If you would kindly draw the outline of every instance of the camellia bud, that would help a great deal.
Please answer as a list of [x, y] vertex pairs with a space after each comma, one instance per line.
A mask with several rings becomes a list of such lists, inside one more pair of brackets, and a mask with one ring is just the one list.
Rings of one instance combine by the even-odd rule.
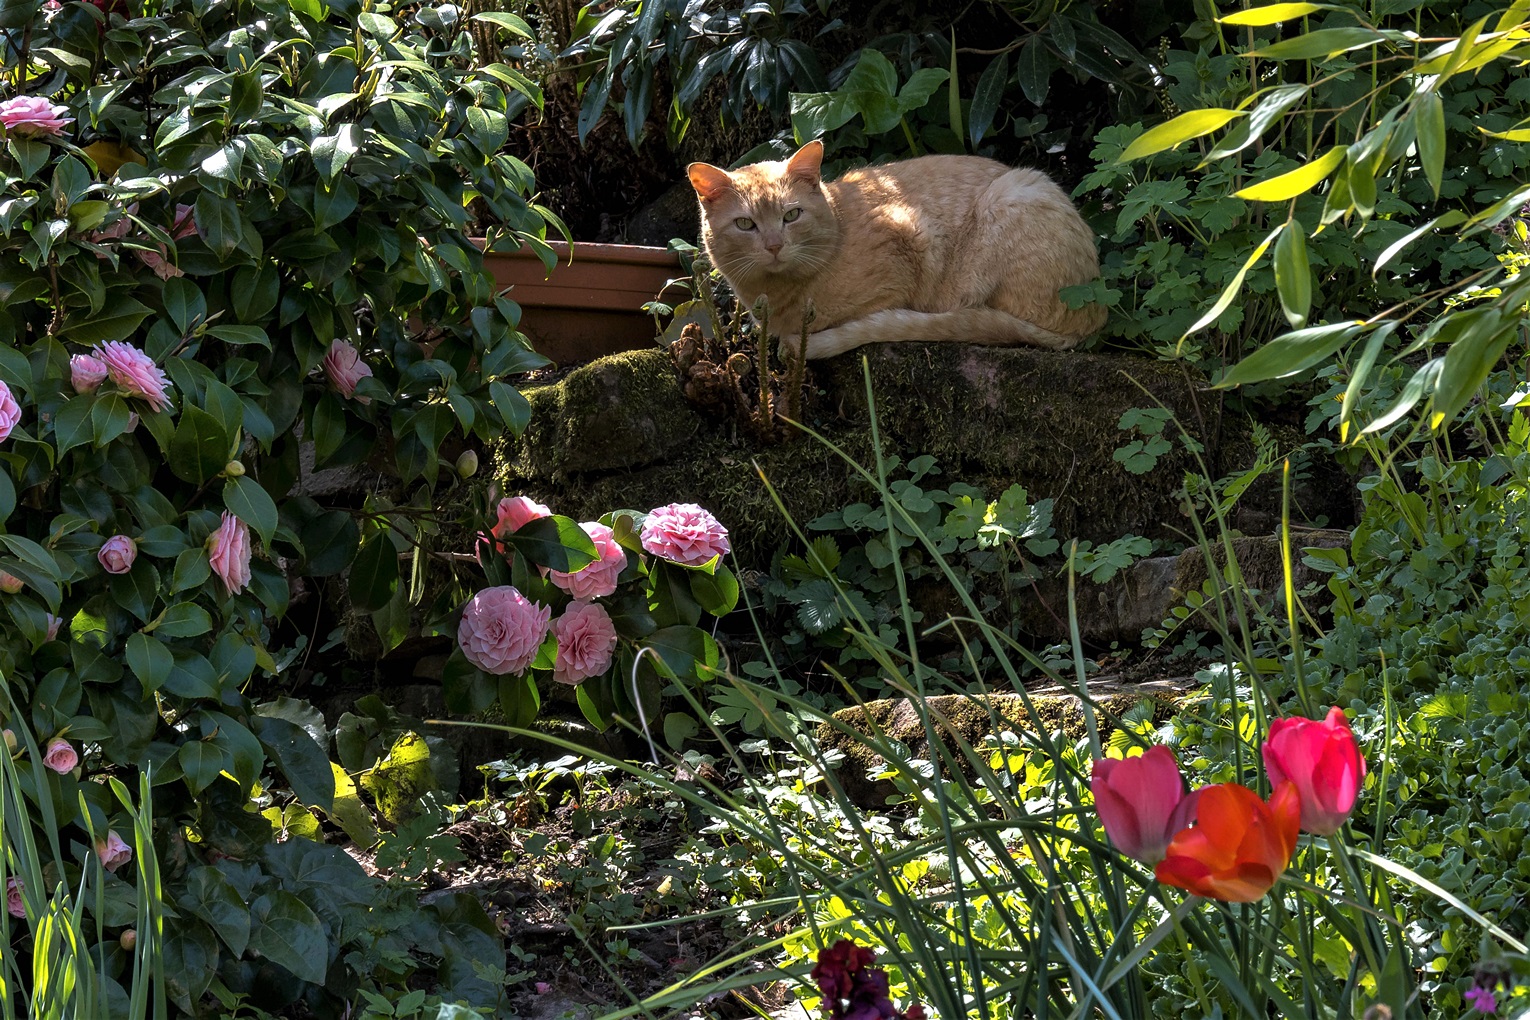
[[479, 459], [476, 451], [470, 449], [462, 452], [456, 460], [455, 468], [460, 478], [467, 479], [476, 474], [479, 466]]
[[124, 951], [131, 951], [135, 948], [137, 939], [137, 934], [135, 929], [125, 929], [119, 937], [119, 944]]
[[14, 754], [18, 746], [18, 741], [16, 736], [12, 730], [4, 728], [3, 735], [5, 746], [7, 753]]
[[245, 467], [240, 460], [235, 459], [228, 462], [225, 466], [224, 473], [227, 477], [234, 478], [242, 477], [246, 472]]

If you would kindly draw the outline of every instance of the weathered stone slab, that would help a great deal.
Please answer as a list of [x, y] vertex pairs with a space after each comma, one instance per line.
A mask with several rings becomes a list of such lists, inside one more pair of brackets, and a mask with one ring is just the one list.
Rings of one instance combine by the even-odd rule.
[[[996, 495], [1017, 481], [1036, 499], [1054, 498], [1054, 525], [1059, 535], [1106, 542], [1128, 533], [1175, 540], [1187, 529], [1178, 492], [1185, 472], [1198, 466], [1177, 438], [1152, 471], [1132, 475], [1113, 455], [1131, 437], [1117, 427], [1122, 414], [1133, 408], [1167, 406], [1205, 453], [1209, 468], [1219, 474], [1248, 467], [1253, 451], [1246, 422], [1220, 418], [1202, 380], [1180, 366], [1142, 358], [941, 343], [902, 343], [871, 346], [813, 365], [818, 393], [805, 415], [810, 426], [861, 464], [872, 462], [871, 417], [862, 362], [864, 356], [885, 453], [907, 460], [925, 453], [937, 457], [945, 479], [965, 481]], [[742, 439], [732, 423], [706, 418], [686, 403], [665, 351], [625, 353], [590, 363], [553, 384], [528, 390], [533, 415], [525, 435], [502, 449], [496, 472], [504, 491], [528, 493], [579, 519], [622, 507], [644, 510], [676, 500], [699, 502], [721, 514], [747, 564], [762, 567], [790, 533], [761, 475], [775, 487], [782, 504], [799, 524], [868, 495], [844, 460], [811, 437], [784, 446], [754, 447]], [[1243, 502], [1268, 513], [1251, 494]], [[1327, 483], [1312, 487], [1321, 493], [1337, 488]]]

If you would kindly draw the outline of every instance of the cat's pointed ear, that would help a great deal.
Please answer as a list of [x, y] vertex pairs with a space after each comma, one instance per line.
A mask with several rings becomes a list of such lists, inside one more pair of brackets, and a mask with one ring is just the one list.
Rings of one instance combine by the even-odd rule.
[[787, 162], [787, 176], [791, 179], [815, 185], [820, 182], [823, 153], [823, 143], [819, 140], [813, 140], [804, 145]]
[[700, 162], [690, 163], [687, 171], [690, 182], [700, 198], [704, 202], [710, 202], [727, 192], [735, 190], [731, 176], [724, 170], [715, 166]]

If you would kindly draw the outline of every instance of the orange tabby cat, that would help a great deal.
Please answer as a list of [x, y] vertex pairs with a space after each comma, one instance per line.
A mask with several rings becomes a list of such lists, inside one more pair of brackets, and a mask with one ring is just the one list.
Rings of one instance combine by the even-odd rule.
[[852, 170], [834, 182], [821, 181], [822, 142], [811, 141], [785, 162], [761, 162], [730, 172], [705, 163], [691, 164], [687, 174], [701, 201], [704, 249], [747, 308], [767, 297], [772, 329], [788, 337], [797, 332], [809, 306], [813, 311], [806, 357], [823, 359], [872, 341], [951, 341], [997, 345], [1027, 344], [1057, 350], [1072, 347], [1103, 326], [1107, 312], [1096, 304], [1072, 310], [1057, 296], [1060, 287], [1089, 282], [1100, 274], [1093, 235], [1066, 194], [1039, 170], [1012, 168], [981, 157], [938, 155]]

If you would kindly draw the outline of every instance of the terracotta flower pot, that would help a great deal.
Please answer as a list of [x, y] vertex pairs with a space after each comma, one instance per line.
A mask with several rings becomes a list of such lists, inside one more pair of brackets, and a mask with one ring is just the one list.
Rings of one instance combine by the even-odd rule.
[[520, 305], [523, 315], [520, 327], [537, 351], [559, 364], [590, 360], [610, 353], [652, 347], [657, 331], [653, 317], [641, 309], [644, 304], [658, 297], [668, 281], [682, 274], [678, 257], [664, 248], [629, 245], [575, 243], [571, 262], [567, 242], [549, 242], [560, 258], [550, 275], [531, 249], [485, 253], [485, 263], [500, 287], [511, 287], [509, 297]]

